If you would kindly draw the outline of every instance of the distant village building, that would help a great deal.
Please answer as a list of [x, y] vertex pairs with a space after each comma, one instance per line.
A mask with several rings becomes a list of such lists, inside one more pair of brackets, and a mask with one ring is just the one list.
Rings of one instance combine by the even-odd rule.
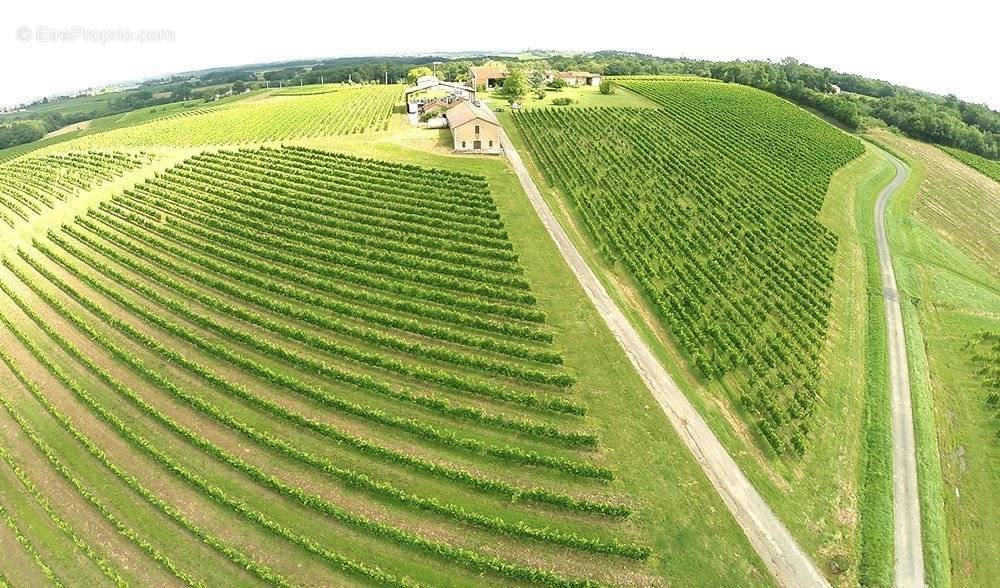
[[572, 86], [582, 85], [595, 86], [601, 85], [602, 77], [600, 74], [596, 74], [580, 71], [566, 71], [564, 72], [554, 72], [551, 76], [555, 79], [561, 79], [565, 81], [567, 85]]
[[500, 125], [494, 114], [489, 110], [466, 101], [461, 101], [446, 111], [445, 115], [452, 132], [455, 151], [461, 153], [486, 153], [495, 154], [500, 153]]
[[469, 68], [469, 81], [473, 88], [498, 88], [502, 86], [504, 81], [508, 76], [509, 72], [506, 65], [501, 64], [496, 66], [491, 65], [485, 66], [473, 66]]

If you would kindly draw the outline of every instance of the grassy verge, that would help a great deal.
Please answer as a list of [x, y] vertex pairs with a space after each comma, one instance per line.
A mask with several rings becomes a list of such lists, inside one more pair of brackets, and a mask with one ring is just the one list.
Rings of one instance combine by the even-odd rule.
[[[1000, 453], [991, 439], [989, 424], [991, 415], [978, 388], [964, 345], [975, 332], [1000, 325], [1000, 294], [995, 277], [983, 266], [998, 253], [994, 229], [960, 230], [955, 228], [980, 224], [982, 219], [970, 218], [996, 205], [996, 195], [975, 189], [988, 180], [954, 162], [937, 148], [880, 131], [871, 138], [901, 154], [911, 166], [912, 178], [889, 209], [886, 223], [892, 240], [899, 290], [904, 294], [902, 308], [910, 361], [927, 580], [931, 586], [977, 586], [989, 584], [997, 566], [995, 541], [1000, 504], [995, 489]], [[936, 208], [945, 214], [930, 214]]]
[[871, 178], [863, 190], [865, 196], [856, 202], [854, 211], [859, 242], [865, 253], [866, 279], [865, 311], [867, 318], [865, 334], [864, 373], [865, 382], [862, 457], [860, 465], [858, 506], [860, 559], [859, 566], [859, 584], [866, 586], [892, 586], [894, 547], [891, 422], [888, 387], [888, 366], [886, 324], [874, 236], [874, 208], [879, 192], [893, 177], [893, 168], [886, 162], [879, 175]]

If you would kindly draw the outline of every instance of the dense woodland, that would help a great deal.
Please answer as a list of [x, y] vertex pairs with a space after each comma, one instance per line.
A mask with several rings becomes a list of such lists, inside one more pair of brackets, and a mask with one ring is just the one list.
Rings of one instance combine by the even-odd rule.
[[952, 95], [940, 96], [857, 75], [811, 66], [790, 58], [779, 61], [716, 61], [656, 57], [628, 52], [607, 51], [588, 54], [566, 55], [547, 53], [517, 58], [498, 56], [451, 57], [441, 56], [387, 57], [358, 57], [251, 65], [175, 75], [145, 82], [138, 88], [107, 101], [105, 107], [91, 112], [64, 114], [54, 111], [45, 114], [19, 113], [0, 116], [0, 149], [36, 140], [48, 132], [79, 121], [150, 106], [195, 99], [210, 99], [213, 94], [231, 89], [237, 92], [268, 86], [342, 82], [375, 83], [404, 81], [409, 68], [436, 65], [439, 75], [448, 79], [465, 79], [469, 66], [491, 59], [533, 67], [586, 70], [609, 75], [693, 74], [760, 88], [824, 114], [853, 130], [880, 123], [893, 127], [914, 138], [960, 149], [991, 159], [1000, 159], [1000, 113], [980, 104], [969, 103]]

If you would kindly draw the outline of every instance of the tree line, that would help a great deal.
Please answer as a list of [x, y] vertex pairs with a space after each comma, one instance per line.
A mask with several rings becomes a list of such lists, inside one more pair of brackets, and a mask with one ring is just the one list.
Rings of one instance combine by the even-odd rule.
[[771, 92], [828, 116], [852, 130], [883, 123], [896, 128], [913, 138], [954, 147], [992, 159], [1000, 159], [1000, 113], [984, 105], [964, 101], [953, 95], [942, 96], [909, 88], [884, 81], [813, 66], [788, 58], [778, 61], [715, 61], [656, 57], [626, 52], [600, 52], [588, 55], [552, 58], [547, 61], [558, 69], [587, 69], [607, 75], [693, 74], [754, 87]]

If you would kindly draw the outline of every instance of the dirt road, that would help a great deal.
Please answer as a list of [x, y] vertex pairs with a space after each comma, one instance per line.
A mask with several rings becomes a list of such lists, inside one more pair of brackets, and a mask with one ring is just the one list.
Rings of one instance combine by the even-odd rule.
[[580, 283], [679, 435], [694, 456], [779, 585], [789, 587], [830, 586], [825, 579], [756, 490], [696, 410], [683, 394], [636, 330], [615, 303], [574, 245], [544, 200], [505, 131], [501, 131], [501, 144], [536, 212]]
[[924, 575], [914, 430], [905, 337], [897, 287], [885, 225], [885, 211], [892, 196], [908, 177], [908, 168], [895, 157], [885, 154], [896, 170], [896, 177], [880, 192], [875, 209], [875, 232], [887, 327], [893, 449], [894, 552], [895, 556], [894, 585], [898, 587], [924, 587]]

